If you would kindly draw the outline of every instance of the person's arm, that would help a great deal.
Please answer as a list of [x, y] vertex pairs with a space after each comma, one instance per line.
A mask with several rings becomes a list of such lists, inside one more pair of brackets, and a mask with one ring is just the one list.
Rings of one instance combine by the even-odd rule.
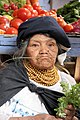
[[78, 120], [78, 118], [73, 115], [75, 115], [75, 111], [73, 107], [70, 105], [69, 105], [65, 111], [66, 115], [66, 118], [65, 119], [57, 118], [51, 115], [47, 114], [39, 114], [34, 116], [22, 117], [12, 117], [8, 120]]
[[[54, 117], [54, 116], [47, 114], [37, 114], [39, 115], [25, 117], [13, 117], [8, 120], [62, 120], [64, 119]], [[76, 118], [75, 115], [75, 110], [73, 106], [72, 105], [68, 105], [68, 106], [64, 111], [66, 114], [66, 118], [63, 120], [78, 120], [77, 116]]]
[[43, 114], [35, 116], [21, 117], [12, 117], [8, 120], [78, 120], [78, 118], [74, 116], [73, 118], [67, 116], [65, 119], [57, 118], [53, 116], [47, 114], [45, 115], [46, 114]]
[[47, 114], [37, 114], [39, 115], [25, 117], [15, 117], [8, 119], [11, 120], [62, 120], [62, 119], [54, 117], [54, 116]]

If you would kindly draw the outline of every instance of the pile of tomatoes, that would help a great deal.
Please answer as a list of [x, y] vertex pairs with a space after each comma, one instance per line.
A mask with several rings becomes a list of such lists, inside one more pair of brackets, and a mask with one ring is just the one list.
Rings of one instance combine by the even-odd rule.
[[43, 10], [39, 4], [38, 0], [27, 0], [26, 4], [25, 4], [20, 8], [15, 9], [13, 13], [12, 14], [13, 19], [11, 20], [10, 20], [4, 16], [0, 16], [0, 34], [18, 34], [18, 28], [20, 25], [20, 24], [29, 19], [33, 17], [39, 16], [37, 17], [44, 16], [51, 16], [55, 18], [59, 24], [64, 30], [66, 32], [70, 32], [73, 28], [74, 27], [70, 24], [67, 24], [61, 16], [59, 17], [58, 18], [57, 13], [55, 9], [51, 9], [50, 11], [44, 10]]

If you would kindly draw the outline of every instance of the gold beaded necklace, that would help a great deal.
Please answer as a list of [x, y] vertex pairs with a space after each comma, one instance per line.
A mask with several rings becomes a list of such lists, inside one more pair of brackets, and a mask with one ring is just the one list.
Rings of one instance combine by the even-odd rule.
[[51, 86], [57, 83], [59, 79], [58, 71], [56, 67], [54, 65], [53, 69], [49, 70], [43, 70], [37, 69], [32, 66], [31, 65], [29, 62], [25, 61], [23, 63], [25, 68], [26, 68], [28, 74], [30, 79], [35, 81], [36, 82], [45, 86]]

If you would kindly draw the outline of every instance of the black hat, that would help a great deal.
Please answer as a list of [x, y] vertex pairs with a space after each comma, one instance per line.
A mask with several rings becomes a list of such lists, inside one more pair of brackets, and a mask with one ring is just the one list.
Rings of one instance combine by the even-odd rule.
[[20, 25], [18, 31], [17, 44], [20, 49], [22, 42], [22, 41], [26, 41], [27, 39], [28, 38], [32, 35], [39, 33], [46, 33], [50, 34], [51, 37], [55, 39], [57, 43], [60, 43], [63, 48], [63, 49], [68, 50], [66, 49], [70, 48], [70, 43], [68, 38], [66, 34], [63, 29], [62, 29], [58, 23], [55, 19], [56, 18], [54, 18], [50, 16], [45, 16], [41, 17], [38, 17], [32, 18], [26, 21]]

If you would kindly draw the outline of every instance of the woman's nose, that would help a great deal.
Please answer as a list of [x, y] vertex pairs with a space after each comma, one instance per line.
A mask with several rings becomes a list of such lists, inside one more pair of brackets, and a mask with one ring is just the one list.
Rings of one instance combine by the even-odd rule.
[[43, 46], [40, 47], [40, 54], [47, 54], [49, 51], [48, 47], [43, 45]]

